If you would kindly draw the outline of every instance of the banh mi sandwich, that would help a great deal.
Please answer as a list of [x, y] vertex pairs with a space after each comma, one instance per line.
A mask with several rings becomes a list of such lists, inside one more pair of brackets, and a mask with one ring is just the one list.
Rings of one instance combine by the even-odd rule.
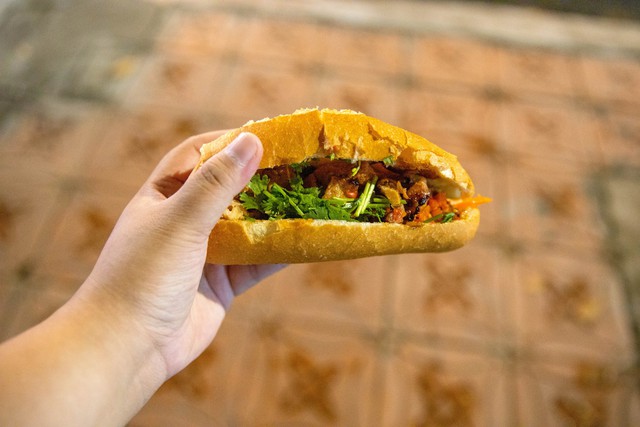
[[258, 170], [244, 190], [236, 196], [210, 235], [207, 262], [221, 264], [303, 263], [415, 252], [441, 252], [459, 248], [473, 238], [479, 224], [478, 205], [490, 199], [475, 196], [472, 180], [455, 157], [422, 137], [364, 114], [349, 110], [303, 109], [290, 114], [248, 123], [202, 146], [199, 166], [220, 151], [242, 132], [252, 132], [262, 140], [264, 153]]

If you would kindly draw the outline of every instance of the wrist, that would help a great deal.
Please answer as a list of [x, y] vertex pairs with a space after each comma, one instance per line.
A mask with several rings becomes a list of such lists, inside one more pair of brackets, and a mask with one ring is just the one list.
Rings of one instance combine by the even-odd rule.
[[60, 311], [60, 326], [73, 336], [71, 344], [81, 346], [80, 351], [86, 353], [110, 384], [117, 389], [116, 398], [122, 401], [132, 416], [140, 409], [167, 378], [167, 370], [164, 360], [145, 330], [135, 319], [128, 304], [98, 287], [84, 286]]
[[167, 376], [161, 359], [147, 340], [139, 339], [138, 327], [128, 323], [120, 308], [108, 299], [96, 299], [97, 294], [83, 291], [76, 294], [73, 299], [48, 319], [0, 346], [0, 378], [7, 381], [7, 387], [0, 388], [0, 425], [58, 425], [73, 426], [96, 425], [123, 425], [138, 412]]

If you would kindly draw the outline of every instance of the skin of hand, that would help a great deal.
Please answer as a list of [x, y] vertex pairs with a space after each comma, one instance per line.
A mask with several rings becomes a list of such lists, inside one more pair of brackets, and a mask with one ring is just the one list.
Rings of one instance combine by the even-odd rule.
[[[15, 386], [0, 392], [0, 401], [7, 398], [0, 408], [9, 423], [0, 414], [0, 425], [58, 425], [117, 425], [126, 423], [144, 404], [163, 382], [188, 365], [210, 344], [235, 296], [245, 291], [267, 276], [281, 269], [281, 265], [224, 266], [205, 264], [208, 238], [211, 230], [234, 196], [241, 191], [257, 169], [262, 155], [262, 145], [255, 135], [244, 133], [195, 172], [190, 173], [200, 157], [199, 146], [223, 134], [219, 132], [193, 136], [166, 155], [122, 213], [91, 274], [69, 302], [43, 323], [0, 346], [0, 379], [13, 379]], [[23, 398], [28, 403], [41, 397], [50, 400], [28, 405], [21, 418], [16, 408]]]

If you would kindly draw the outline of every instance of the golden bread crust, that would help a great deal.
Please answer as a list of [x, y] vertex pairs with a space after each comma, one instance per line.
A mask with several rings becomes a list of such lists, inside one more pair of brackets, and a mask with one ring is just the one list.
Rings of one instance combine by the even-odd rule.
[[460, 219], [447, 223], [427, 223], [416, 226], [384, 223], [356, 223], [340, 221], [318, 221], [301, 219], [246, 221], [220, 220], [210, 236], [206, 262], [226, 265], [245, 264], [301, 263], [351, 259], [373, 256], [417, 252], [441, 252], [453, 250], [461, 247], [473, 238], [478, 227], [480, 215], [477, 207], [465, 211]]
[[197, 168], [209, 158], [219, 152], [242, 132], [250, 132], [256, 134], [262, 142], [264, 149], [264, 154], [259, 168], [270, 168], [280, 165], [301, 162], [310, 158], [325, 157], [333, 154], [336, 158], [362, 160], [381, 161], [391, 155], [394, 160], [394, 166], [403, 169], [413, 169], [430, 172], [438, 177], [436, 184], [439, 190], [445, 192], [449, 198], [458, 198], [471, 196], [474, 192], [473, 183], [455, 155], [449, 153], [422, 137], [364, 114], [348, 110], [314, 109], [302, 109], [290, 114], [248, 123], [237, 129], [232, 130], [214, 141], [201, 147], [201, 158]]

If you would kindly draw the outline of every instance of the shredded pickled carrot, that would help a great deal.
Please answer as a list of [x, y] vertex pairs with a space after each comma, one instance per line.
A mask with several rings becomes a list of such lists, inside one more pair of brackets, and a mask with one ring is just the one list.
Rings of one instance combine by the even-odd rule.
[[488, 203], [492, 201], [492, 198], [487, 197], [478, 195], [480, 196], [471, 197], [463, 199], [458, 202], [452, 204], [455, 208], [461, 211], [471, 208], [474, 208], [482, 204]]

